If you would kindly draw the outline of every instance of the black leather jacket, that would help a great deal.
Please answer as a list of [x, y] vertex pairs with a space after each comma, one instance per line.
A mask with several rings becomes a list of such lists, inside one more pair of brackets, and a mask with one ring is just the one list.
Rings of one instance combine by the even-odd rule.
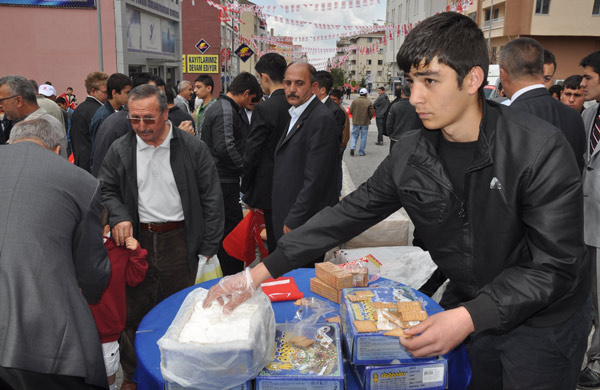
[[279, 241], [277, 251], [263, 261], [274, 278], [356, 235], [385, 218], [400, 207], [404, 207], [418, 230], [437, 265], [451, 281], [442, 303], [448, 309], [462, 304], [470, 313], [477, 333], [491, 328], [498, 331], [509, 330], [520, 324], [542, 327], [560, 323], [576, 311], [589, 295], [589, 265], [583, 240], [582, 186], [574, 156], [563, 134], [556, 128], [528, 114], [492, 103], [485, 103], [480, 134], [474, 160], [466, 173], [464, 199], [459, 199], [452, 190], [452, 185], [437, 153], [441, 131], [421, 130], [409, 131], [398, 143], [369, 180], [335, 207], [322, 210], [304, 225], [287, 234]]

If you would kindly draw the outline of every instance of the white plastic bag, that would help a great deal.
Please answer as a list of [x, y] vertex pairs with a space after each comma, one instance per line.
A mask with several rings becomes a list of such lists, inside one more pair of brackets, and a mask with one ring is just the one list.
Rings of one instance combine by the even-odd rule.
[[198, 255], [199, 259], [198, 268], [195, 284], [198, 284], [210, 280], [218, 278], [223, 277], [222, 271], [218, 257], [215, 255], [209, 258], [202, 255]]
[[[205, 344], [179, 342], [179, 335], [191, 316], [198, 302], [203, 302], [208, 290], [197, 288], [188, 294], [177, 314], [164, 336], [157, 341], [161, 354], [161, 372], [165, 380], [190, 388], [207, 389], [225, 389], [239, 385], [255, 377], [265, 365], [271, 361], [275, 337], [275, 322], [274, 313], [269, 299], [260, 289], [245, 303], [258, 306], [251, 316], [249, 335], [247, 339], [228, 342]], [[235, 309], [229, 316], [235, 316]]]

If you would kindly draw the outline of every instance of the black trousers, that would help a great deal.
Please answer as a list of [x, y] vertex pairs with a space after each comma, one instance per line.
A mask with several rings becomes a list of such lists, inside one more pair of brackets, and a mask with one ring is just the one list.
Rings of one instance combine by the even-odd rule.
[[498, 334], [484, 332], [471, 338], [466, 345], [473, 373], [469, 388], [477, 390], [514, 389], [533, 389], [566, 390], [575, 389], [587, 346], [588, 335], [591, 328], [591, 299], [588, 299], [570, 318], [556, 325], [543, 328], [535, 328], [522, 325], [506, 333]]
[[197, 271], [197, 263], [193, 270], [189, 269], [187, 253], [187, 246], [185, 227], [162, 233], [155, 233], [141, 230], [139, 240], [140, 246], [148, 251], [147, 261], [149, 266], [144, 281], [135, 287], [126, 286], [126, 304], [127, 310], [126, 327], [121, 334], [120, 347], [120, 360], [123, 370], [124, 381], [132, 381], [137, 362], [134, 344], [136, 331], [143, 317], [162, 300], [175, 293], [194, 284]]
[[272, 209], [263, 209], [265, 222], [265, 227], [267, 234], [267, 248], [269, 253], [273, 253], [277, 247], [277, 241], [274, 234], [272, 218]]
[[236, 274], [244, 269], [244, 262], [237, 259], [227, 254], [222, 244], [224, 239], [239, 223], [243, 219], [243, 215], [240, 200], [240, 187], [239, 183], [221, 183], [221, 187], [223, 196], [225, 217], [224, 232], [217, 255], [224, 275], [225, 276]]
[[384, 117], [376, 117], [376, 123], [378, 132], [377, 141], [378, 143], [383, 142], [383, 131], [385, 127]]
[[12, 368], [0, 367], [0, 390], [36, 390], [40, 389], [49, 390], [85, 390], [108, 389], [108, 385], [105, 387], [99, 387], [85, 383], [83, 377], [79, 377], [53, 374], [47, 374]]

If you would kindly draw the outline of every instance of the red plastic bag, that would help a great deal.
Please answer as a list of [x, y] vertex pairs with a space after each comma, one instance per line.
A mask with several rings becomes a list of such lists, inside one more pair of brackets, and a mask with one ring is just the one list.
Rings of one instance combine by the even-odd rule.
[[233, 257], [244, 262], [248, 266], [256, 259], [256, 247], [258, 246], [260, 253], [263, 258], [267, 256], [268, 252], [264, 246], [260, 233], [265, 228], [264, 215], [261, 209], [254, 211], [250, 210], [244, 218], [225, 238], [223, 242], [223, 247], [228, 254]]
[[264, 281], [261, 285], [263, 291], [269, 298], [272, 302], [279, 301], [297, 300], [304, 297], [304, 295], [298, 288], [293, 278], [291, 277], [281, 277], [277, 279], [270, 278]]

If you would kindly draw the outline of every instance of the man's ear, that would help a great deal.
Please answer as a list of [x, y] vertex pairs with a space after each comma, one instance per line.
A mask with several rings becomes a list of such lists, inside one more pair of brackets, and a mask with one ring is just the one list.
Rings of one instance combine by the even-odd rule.
[[58, 155], [60, 155], [61, 150], [61, 146], [59, 145], [58, 145], [53, 149], [51, 151]]
[[475, 66], [470, 70], [466, 80], [468, 84], [467, 83], [468, 92], [471, 94], [476, 94], [484, 81], [485, 75], [483, 70], [480, 66]]

